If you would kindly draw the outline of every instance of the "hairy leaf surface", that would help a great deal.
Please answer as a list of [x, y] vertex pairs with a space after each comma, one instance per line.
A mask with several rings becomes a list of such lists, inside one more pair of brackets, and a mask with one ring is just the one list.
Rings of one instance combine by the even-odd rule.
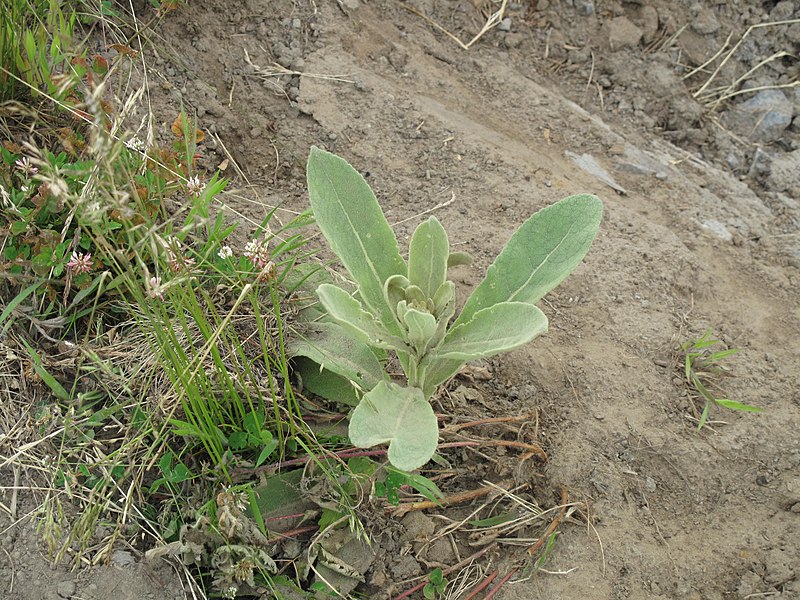
[[307, 175], [310, 201], [317, 224], [333, 250], [358, 285], [361, 296], [366, 304], [392, 333], [398, 333], [398, 327], [384, 299], [383, 292], [384, 283], [390, 276], [407, 273], [407, 267], [399, 252], [396, 238], [385, 218], [374, 194], [362, 176], [342, 158], [315, 147], [311, 151], [307, 167]]
[[424, 465], [434, 455], [438, 442], [438, 423], [431, 405], [420, 389], [412, 387], [403, 387], [390, 382], [382, 381], [374, 389], [364, 396], [352, 414], [349, 427], [349, 438], [354, 445], [364, 448], [384, 443], [389, 443], [388, 457], [393, 466], [405, 471], [412, 471]]
[[539, 210], [521, 225], [487, 271], [487, 275], [468, 299], [455, 324], [468, 322], [478, 311], [502, 302], [520, 302], [534, 304], [566, 278], [584, 257], [597, 233], [602, 215], [602, 203], [596, 196], [584, 194], [568, 197], [552, 205]]

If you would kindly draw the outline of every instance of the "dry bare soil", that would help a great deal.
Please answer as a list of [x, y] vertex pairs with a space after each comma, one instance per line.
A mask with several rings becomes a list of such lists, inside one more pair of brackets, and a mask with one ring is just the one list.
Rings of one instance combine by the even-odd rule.
[[[403, 244], [422, 214], [434, 213], [447, 228], [452, 243], [475, 256], [475, 269], [458, 271], [461, 298], [473, 286], [514, 229], [534, 211], [572, 193], [593, 192], [605, 201], [601, 233], [581, 267], [541, 304], [551, 323], [549, 333], [528, 347], [486, 363], [492, 381], [474, 384], [482, 401], [469, 407], [478, 416], [539, 413], [548, 481], [587, 503], [594, 528], [565, 523], [546, 569], [557, 572], [506, 585], [498, 598], [587, 599], [691, 599], [800, 598], [800, 113], [799, 87], [741, 94], [713, 105], [715, 98], [743, 88], [780, 86], [797, 81], [800, 25], [791, 23], [753, 30], [706, 89], [722, 89], [712, 98], [698, 94], [720, 61], [688, 78], [683, 76], [715, 55], [732, 31], [730, 47], [754, 24], [798, 19], [800, 1], [718, 3], [548, 0], [507, 4], [504, 22], [466, 50], [422, 15], [467, 43], [500, 4], [450, 0], [249, 0], [239, 3], [209, 0], [170, 13], [144, 37], [150, 96], [165, 133], [181, 100], [209, 133], [203, 157], [209, 169], [228, 159], [227, 173], [241, 189], [239, 213], [257, 222], [264, 216], [263, 203], [281, 204], [287, 212], [307, 207], [303, 168], [311, 144], [342, 154], [368, 178]], [[140, 564], [75, 574], [43, 566], [33, 533], [4, 532], [2, 563], [6, 598], [183, 598], [179, 582], [169, 571]], [[699, 433], [676, 358], [677, 346], [710, 330], [740, 352], [727, 360], [731, 375], [722, 382], [729, 398], [765, 409], [760, 415], [712, 409], [710, 426]], [[772, 60], [731, 89], [726, 86], [781, 49], [796, 55]]]

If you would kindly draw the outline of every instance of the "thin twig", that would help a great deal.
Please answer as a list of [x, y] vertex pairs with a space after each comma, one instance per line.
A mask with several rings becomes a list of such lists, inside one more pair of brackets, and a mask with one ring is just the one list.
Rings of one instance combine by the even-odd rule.
[[563, 519], [567, 509], [568, 503], [568, 491], [566, 487], [562, 487], [561, 492], [561, 509], [548, 527], [544, 535], [539, 538], [539, 540], [528, 548], [527, 552], [531, 557], [540, 550], [560, 524]]
[[473, 427], [486, 424], [513, 422], [524, 421], [530, 419], [532, 415], [523, 415], [525, 416], [505, 417], [499, 417], [487, 418], [464, 423], [452, 425], [442, 429], [442, 433], [453, 433], [465, 428]]
[[442, 498], [438, 502], [430, 501], [423, 501], [407, 503], [392, 509], [400, 514], [405, 514], [409, 512], [460, 504], [488, 495], [494, 489], [485, 486], [477, 489], [458, 493]]

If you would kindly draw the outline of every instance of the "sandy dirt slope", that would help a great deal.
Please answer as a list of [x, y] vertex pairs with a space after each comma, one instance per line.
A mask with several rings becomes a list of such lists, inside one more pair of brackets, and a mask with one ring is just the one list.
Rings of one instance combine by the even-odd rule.
[[[551, 320], [550, 332], [530, 346], [490, 362], [493, 374], [488, 410], [497, 414], [540, 408], [549, 458], [547, 477], [589, 503], [595, 529], [566, 524], [547, 568], [563, 574], [540, 575], [505, 587], [502, 598], [588, 599], [800, 597], [800, 275], [795, 246], [800, 215], [790, 187], [781, 196], [720, 160], [721, 141], [703, 155], [704, 143], [693, 145], [656, 131], [631, 110], [601, 106], [597, 96], [588, 99], [575, 70], [552, 68], [552, 30], [564, 37], [581, 27], [551, 30], [550, 42], [536, 20], [548, 14], [525, 4], [515, 10], [510, 32], [492, 31], [467, 52], [397, 1], [196, 3], [168, 17], [152, 40], [158, 49], [153, 79], [157, 109], [181, 98], [221, 142], [207, 163], [215, 164], [229, 154], [243, 171], [236, 181], [265, 202], [284, 202], [287, 211], [305, 208], [303, 162], [312, 143], [343, 155], [368, 177], [403, 244], [423, 214], [433, 213], [446, 225], [452, 243], [474, 255], [477, 269], [458, 271], [462, 298], [514, 229], [535, 210], [572, 193], [593, 192], [605, 201], [604, 225], [585, 263], [540, 305]], [[679, 343], [711, 329], [729, 345], [742, 350], [728, 361], [732, 375], [723, 382], [730, 398], [764, 408], [764, 414], [744, 414], [714, 409], [711, 420], [724, 421], [698, 434], [675, 357]], [[641, 6], [593, 3], [592, 32], [583, 40], [601, 65], [624, 63], [645, 67], [645, 40], [623, 48], [608, 48], [608, 24], [629, 10], [629, 23], [640, 23]], [[470, 2], [409, 2], [409, 7], [455, 25], [466, 39], [470, 22], [480, 27], [481, 15]], [[640, 71], [635, 98], [646, 98], [637, 112], [648, 115], [647, 84], [654, 71]], [[690, 97], [677, 74], [665, 84], [678, 99]], [[672, 15], [679, 25], [692, 19], [690, 7], [676, 2]], [[257, 205], [243, 201], [236, 209], [256, 221], [263, 217]], [[797, 130], [786, 129], [779, 154], [797, 144]], [[669, 53], [651, 59], [669, 74]], [[625, 98], [625, 88], [612, 86], [605, 96]], [[305, 74], [278, 76], [276, 64]], [[741, 161], [752, 159], [753, 148], [741, 151]], [[560, 43], [565, 56], [573, 47], [566, 39]]]

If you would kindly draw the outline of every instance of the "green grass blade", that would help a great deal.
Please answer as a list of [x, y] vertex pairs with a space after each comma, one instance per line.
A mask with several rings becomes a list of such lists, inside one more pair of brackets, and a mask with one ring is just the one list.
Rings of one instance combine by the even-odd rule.
[[732, 410], [736, 410], [748, 412], [758, 413], [764, 411], [764, 409], [750, 405], [742, 403], [727, 399], [716, 399], [716, 403], [721, 406]]
[[44, 282], [40, 281], [24, 289], [11, 300], [0, 315], [0, 324], [2, 324], [14, 310]]

